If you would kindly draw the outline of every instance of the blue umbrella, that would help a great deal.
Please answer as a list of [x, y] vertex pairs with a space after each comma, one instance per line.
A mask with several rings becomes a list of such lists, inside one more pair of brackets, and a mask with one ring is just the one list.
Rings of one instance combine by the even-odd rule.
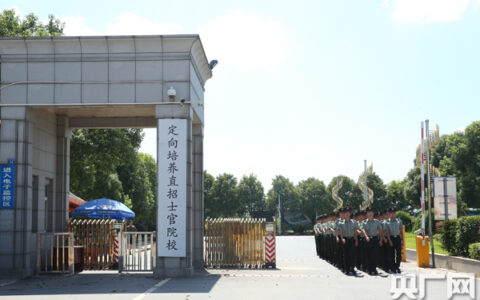
[[92, 200], [76, 208], [72, 211], [72, 216], [79, 217], [87, 217], [96, 218], [109, 219], [124, 220], [122, 219], [130, 220], [135, 217], [135, 213], [125, 205], [123, 203], [110, 199], [104, 198]]

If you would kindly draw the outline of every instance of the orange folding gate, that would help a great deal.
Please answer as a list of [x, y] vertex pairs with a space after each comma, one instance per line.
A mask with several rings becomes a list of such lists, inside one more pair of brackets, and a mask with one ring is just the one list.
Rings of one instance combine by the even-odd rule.
[[[114, 240], [119, 238], [115, 229], [115, 224], [119, 224], [116, 220], [106, 219], [76, 219], [70, 221], [69, 225], [74, 237], [75, 248], [83, 247], [83, 251], [76, 251], [76, 255], [82, 252], [82, 257], [76, 257], [76, 261], [79, 261], [83, 269], [90, 270], [103, 270], [112, 268], [118, 261], [117, 251], [115, 251], [115, 247], [119, 245]], [[125, 223], [120, 223], [123, 228]]]
[[208, 218], [205, 222], [204, 253], [204, 260], [205, 266], [210, 268], [221, 267], [231, 267], [260, 268], [265, 266], [265, 219], [250, 219], [224, 218], [212, 219]]

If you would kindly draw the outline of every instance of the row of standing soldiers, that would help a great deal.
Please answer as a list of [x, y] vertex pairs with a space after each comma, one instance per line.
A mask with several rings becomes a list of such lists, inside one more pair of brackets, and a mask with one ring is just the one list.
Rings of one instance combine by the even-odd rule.
[[371, 275], [378, 275], [377, 266], [389, 273], [400, 273], [400, 263], [402, 259], [402, 255], [401, 251], [403, 240], [403, 225], [401, 220], [396, 218], [396, 210], [392, 208], [379, 212], [374, 213], [370, 207], [365, 210], [352, 213], [348, 206], [335, 213], [332, 213], [317, 217], [317, 222], [314, 227], [317, 256], [336, 266], [346, 274], [356, 274], [355, 267]]

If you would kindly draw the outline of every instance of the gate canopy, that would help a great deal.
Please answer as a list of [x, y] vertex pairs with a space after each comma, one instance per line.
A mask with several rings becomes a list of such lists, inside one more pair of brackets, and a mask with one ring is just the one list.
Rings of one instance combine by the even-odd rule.
[[125, 205], [122, 203], [111, 199], [105, 198], [100, 199], [92, 200], [78, 207], [72, 211], [72, 216], [79, 217], [86, 217], [107, 219], [126, 220], [130, 220], [135, 217], [135, 213]]

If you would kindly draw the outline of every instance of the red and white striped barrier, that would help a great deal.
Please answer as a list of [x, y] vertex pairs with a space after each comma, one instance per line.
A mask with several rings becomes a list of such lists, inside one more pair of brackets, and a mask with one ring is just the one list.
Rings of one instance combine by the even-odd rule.
[[271, 266], [275, 267], [276, 261], [276, 255], [275, 236], [271, 235], [267, 235], [266, 237], [265, 235], [265, 262], [267, 267]]
[[113, 238], [114, 248], [114, 255], [113, 253], [114, 262], [117, 262], [118, 264], [119, 258], [119, 243], [117, 237], [118, 236], [114, 236]]

